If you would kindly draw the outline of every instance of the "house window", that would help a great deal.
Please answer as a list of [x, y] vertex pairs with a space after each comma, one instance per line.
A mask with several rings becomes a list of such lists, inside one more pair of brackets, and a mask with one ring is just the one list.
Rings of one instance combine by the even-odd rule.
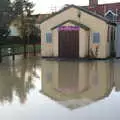
[[97, 44], [100, 43], [100, 33], [93, 33], [93, 41], [94, 45], [96, 42]]
[[52, 43], [52, 34], [53, 33], [49, 32], [47, 33], [46, 34], [46, 42], [48, 43]]
[[110, 20], [113, 21], [117, 20], [117, 13], [116, 15], [113, 11], [112, 13], [112, 10], [108, 10], [108, 11], [109, 12], [105, 13], [105, 17]]

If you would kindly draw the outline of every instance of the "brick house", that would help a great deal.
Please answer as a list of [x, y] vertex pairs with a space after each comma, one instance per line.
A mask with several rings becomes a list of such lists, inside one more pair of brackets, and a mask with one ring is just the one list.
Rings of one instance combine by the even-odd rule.
[[95, 13], [107, 18], [108, 19], [117, 24], [116, 30], [111, 33], [112, 39], [113, 39], [111, 44], [111, 48], [112, 54], [119, 58], [120, 58], [120, 46], [119, 48], [120, 44], [120, 2], [112, 3], [102, 4], [98, 4], [98, 0], [89, 0], [89, 5], [84, 7]]
[[97, 13], [98, 14], [99, 14], [113, 21], [113, 22], [120, 23], [120, 2], [114, 3], [100, 4], [98, 4], [98, 0], [89, 0], [89, 6], [86, 6], [88, 9], [92, 11]]

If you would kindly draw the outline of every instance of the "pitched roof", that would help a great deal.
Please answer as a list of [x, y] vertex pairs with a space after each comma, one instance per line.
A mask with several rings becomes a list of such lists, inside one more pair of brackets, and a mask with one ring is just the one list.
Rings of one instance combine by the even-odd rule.
[[69, 20], [65, 21], [57, 25], [50, 29], [52, 30], [57, 29], [55, 28], [59, 27], [64, 24], [69, 22], [75, 25], [77, 25], [84, 29], [88, 31], [90, 28], [83, 24], [77, 22], [73, 20]]
[[110, 21], [106, 18], [100, 15], [90, 11], [90, 10], [87, 9], [83, 7], [81, 7], [74, 5], [69, 5], [69, 6], [64, 8], [57, 12], [49, 16], [41, 21], [40, 24], [53, 17], [61, 13], [62, 12], [63, 12], [68, 9], [72, 7], [87, 13], [88, 14], [89, 14], [104, 21], [109, 24], [116, 25], [116, 24]]
[[52, 14], [39, 14], [37, 18], [36, 22], [39, 23], [43, 20], [47, 18], [47, 17], [51, 15]]
[[120, 11], [120, 2], [116, 2], [118, 3], [114, 3], [100, 4], [96, 5], [98, 6], [92, 7], [88, 6], [84, 6], [85, 8], [91, 10], [89, 11], [96, 12], [98, 14], [99, 14], [104, 17], [104, 16], [106, 13], [107, 12], [110, 10], [115, 14], [119, 14], [118, 15], [115, 21], [114, 19], [114, 22], [120, 22], [120, 13], [119, 15]]

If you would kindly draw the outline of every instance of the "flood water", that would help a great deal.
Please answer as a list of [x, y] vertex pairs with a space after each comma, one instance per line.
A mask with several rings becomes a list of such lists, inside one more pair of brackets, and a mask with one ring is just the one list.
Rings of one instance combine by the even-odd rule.
[[15, 62], [13, 63], [10, 58], [4, 58], [3, 62], [0, 66], [0, 120], [120, 120], [120, 60], [109, 61], [87, 61], [83, 62], [73, 61], [53, 61], [43, 60], [39, 57], [32, 57], [28, 59], [24, 60], [22, 57], [18, 56]]

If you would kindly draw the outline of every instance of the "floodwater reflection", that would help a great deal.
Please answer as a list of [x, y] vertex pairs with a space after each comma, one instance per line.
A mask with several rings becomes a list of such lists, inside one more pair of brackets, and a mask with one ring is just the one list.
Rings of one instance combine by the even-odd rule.
[[[115, 84], [116, 90], [119, 90], [120, 86], [120, 84], [116, 83], [118, 82], [120, 83], [117, 79], [119, 78], [115, 78], [114, 80], [114, 74], [116, 73], [118, 73], [113, 71], [114, 67], [114, 63], [110, 62], [67, 62], [59, 61], [61, 62], [47, 61], [43, 61], [42, 64], [42, 88], [41, 93], [48, 96], [52, 99], [68, 108], [73, 109], [77, 108], [81, 106], [84, 106], [109, 96]], [[114, 69], [116, 70], [114, 71], [120, 71], [118, 70]]]
[[13, 99], [18, 96], [20, 103], [24, 104], [27, 99], [27, 94], [29, 94], [29, 91], [35, 87], [33, 82], [33, 78], [36, 77], [36, 78], [38, 77], [36, 73], [37, 66], [36, 65], [36, 61], [32, 62], [34, 61], [28, 60], [21, 60], [20, 63], [16, 64], [8, 65], [10, 64], [1, 65], [0, 68], [0, 102], [4, 104], [7, 102], [12, 103]]
[[119, 105], [120, 97], [120, 60], [108, 61], [88, 61], [84, 62], [74, 61], [54, 61], [42, 60], [38, 57], [32, 57], [25, 60], [17, 57], [15, 63], [10, 62], [10, 60], [4, 60], [2, 64], [0, 64], [0, 120], [41, 120], [39, 119], [47, 120], [80, 120], [78, 119], [87, 120], [120, 120], [120, 116], [119, 113], [120, 109]]

